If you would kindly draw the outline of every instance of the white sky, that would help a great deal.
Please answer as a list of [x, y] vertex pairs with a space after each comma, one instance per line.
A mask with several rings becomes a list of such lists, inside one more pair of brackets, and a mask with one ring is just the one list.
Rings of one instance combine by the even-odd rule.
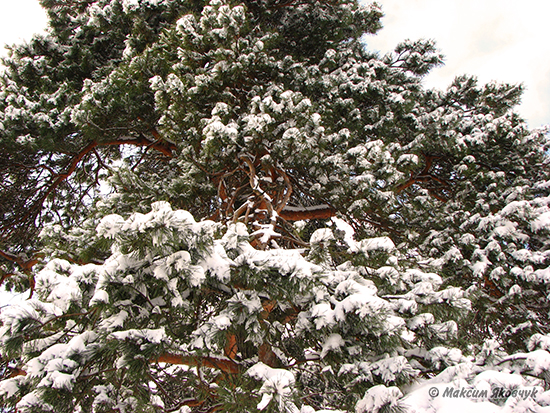
[[[393, 50], [396, 44], [405, 39], [431, 38], [436, 40], [438, 47], [446, 57], [445, 66], [434, 70], [425, 80], [428, 87], [446, 88], [456, 75], [471, 74], [478, 76], [483, 83], [493, 80], [510, 83], [523, 83], [526, 88], [519, 111], [528, 121], [531, 127], [538, 127], [550, 121], [550, 0], [432, 0], [378, 0], [385, 14], [383, 21], [384, 27], [377, 36], [368, 38], [368, 47], [385, 53]], [[0, 0], [0, 44], [12, 43], [31, 38], [33, 33], [41, 32], [46, 26], [46, 17], [37, 0]]]
[[458, 74], [475, 74], [483, 84], [492, 80], [508, 83], [523, 83], [525, 87], [522, 103], [518, 110], [521, 115], [528, 120], [530, 127], [537, 127], [550, 122], [550, 0], [377, 0], [386, 15], [382, 20], [384, 27], [377, 36], [367, 38], [369, 48], [385, 52], [391, 51], [395, 45], [404, 39], [435, 39], [438, 47], [446, 57], [444, 66], [435, 70], [425, 79], [429, 87], [446, 88]]

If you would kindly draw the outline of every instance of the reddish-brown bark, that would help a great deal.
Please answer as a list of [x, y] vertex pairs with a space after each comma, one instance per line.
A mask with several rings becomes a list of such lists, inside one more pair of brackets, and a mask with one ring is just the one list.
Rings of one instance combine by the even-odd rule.
[[336, 210], [329, 206], [325, 206], [327, 207], [313, 209], [293, 210], [287, 210], [283, 209], [278, 216], [287, 221], [297, 221], [311, 219], [327, 219], [336, 216]]
[[[424, 154], [425, 165], [422, 171], [416, 174], [411, 171], [411, 177], [405, 182], [399, 185], [395, 188], [395, 192], [399, 194], [400, 193], [414, 184], [421, 183], [434, 183], [439, 184], [440, 187], [449, 189], [449, 184], [444, 180], [430, 173], [434, 160], [440, 158], [440, 156], [436, 156]], [[447, 202], [448, 198], [440, 193], [433, 189], [429, 189], [429, 194], [433, 197], [437, 199], [442, 202]]]
[[167, 353], [166, 353], [152, 361], [154, 362], [193, 366], [202, 366], [217, 369], [229, 374], [236, 374], [240, 372], [240, 365], [231, 359], [225, 359], [213, 357], [193, 357]]
[[79, 164], [83, 159], [87, 155], [98, 147], [127, 145], [142, 146], [153, 148], [168, 157], [172, 157], [176, 146], [163, 140], [150, 141], [145, 138], [137, 138], [135, 139], [123, 139], [104, 142], [100, 142], [92, 141], [77, 154], [73, 158], [66, 172], [59, 174], [42, 197], [40, 202], [42, 202], [65, 180], [74, 173]]

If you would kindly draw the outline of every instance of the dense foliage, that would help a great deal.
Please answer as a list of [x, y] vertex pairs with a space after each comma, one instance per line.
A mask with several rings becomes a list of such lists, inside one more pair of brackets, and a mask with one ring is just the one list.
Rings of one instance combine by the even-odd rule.
[[[446, 91], [425, 90], [420, 80], [443, 59], [431, 41], [405, 41], [385, 57], [369, 51], [362, 35], [379, 31], [382, 13], [376, 4], [365, 6], [347, 0], [209, 0], [41, 0], [50, 17], [50, 33], [13, 48], [0, 82], [0, 249], [2, 282], [15, 290], [30, 289], [31, 299], [0, 312], [0, 402], [6, 411], [31, 412], [319, 412], [437, 411], [448, 407], [450, 389], [485, 391], [485, 395], [460, 401], [486, 411], [534, 411], [550, 405], [549, 300], [550, 266], [550, 176], [546, 130], [530, 130], [513, 109], [522, 95], [519, 85], [478, 85], [474, 77], [459, 76]], [[513, 390], [531, 391], [528, 398], [510, 394]]]

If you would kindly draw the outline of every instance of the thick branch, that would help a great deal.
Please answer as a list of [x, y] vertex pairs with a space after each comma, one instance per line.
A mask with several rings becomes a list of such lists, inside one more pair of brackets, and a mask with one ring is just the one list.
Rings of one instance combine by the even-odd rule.
[[260, 208], [267, 209], [267, 218], [271, 221], [272, 225], [276, 223], [276, 216], [274, 213], [271, 197], [267, 194], [263, 190], [260, 185], [259, 180], [256, 174], [256, 170], [254, 165], [250, 159], [245, 156], [239, 157], [247, 164], [249, 168], [249, 173], [248, 171], [250, 186], [257, 197], [261, 199]]
[[[38, 261], [39, 256], [34, 257], [30, 259], [25, 259], [20, 256], [11, 254], [0, 250], [0, 257], [1, 257], [7, 260], [15, 263], [19, 265], [25, 274], [29, 274], [32, 268]], [[5, 279], [3, 277], [2, 281]], [[0, 285], [2, 283], [0, 280]]]
[[282, 174], [286, 187], [286, 191], [283, 198], [282, 202], [277, 206], [276, 211], [280, 216], [281, 211], [285, 208], [289, 201], [293, 191], [293, 188], [289, 178], [285, 171], [281, 169], [281, 170], [278, 171]]
[[[242, 367], [233, 360], [213, 357], [195, 357], [185, 356], [174, 354], [166, 353], [155, 359], [150, 361], [153, 363], [165, 363], [192, 366], [200, 366], [212, 368], [220, 370], [228, 374], [236, 374], [240, 372]], [[10, 377], [21, 375], [27, 375], [26, 371], [19, 368], [14, 368], [10, 373]]]
[[41, 199], [41, 201], [45, 200], [49, 194], [53, 192], [64, 180], [74, 173], [78, 165], [87, 154], [95, 150], [96, 147], [111, 146], [118, 146], [126, 144], [137, 146], [146, 146], [154, 149], [169, 157], [173, 156], [172, 150], [175, 150], [175, 145], [159, 140], [152, 142], [143, 137], [133, 139], [122, 139], [106, 142], [99, 143], [95, 141], [93, 141], [81, 150], [72, 160], [66, 172], [59, 174], [54, 182], [50, 186]]
[[[395, 191], [398, 195], [400, 193], [414, 184], [422, 182], [428, 183], [433, 181], [440, 185], [444, 187], [448, 187], [450, 186], [448, 182], [431, 174], [430, 171], [433, 165], [433, 161], [441, 157], [440, 156], [436, 156], [424, 154], [425, 161], [425, 165], [422, 171], [415, 175], [411, 171], [411, 177], [405, 182], [399, 185], [395, 189]], [[447, 202], [448, 199], [432, 190], [429, 190], [429, 194], [442, 202]]]
[[9, 375], [6, 377], [11, 378], [18, 376], [25, 376], [27, 375], [26, 371], [25, 371], [18, 367], [14, 367], [9, 369]]
[[279, 214], [280, 217], [287, 221], [297, 221], [311, 219], [327, 219], [336, 216], [336, 210], [330, 206], [324, 204], [319, 206], [301, 208], [293, 207], [286, 206]]
[[[7, 260], [8, 260], [17, 264], [21, 267], [23, 273], [27, 275], [29, 281], [30, 293], [29, 298], [31, 298], [33, 294], [35, 285], [34, 278], [31, 274], [32, 267], [34, 266], [43, 255], [44, 254], [37, 254], [32, 258], [27, 260], [22, 258], [21, 256], [17, 256], [0, 250], [0, 256]], [[6, 279], [16, 274], [13, 273], [8, 273], [1, 276], [0, 281], [0, 287]]]
[[[126, 145], [143, 146], [152, 148], [169, 157], [173, 157], [173, 152], [177, 147], [173, 144], [159, 139], [152, 141], [143, 136], [137, 138], [125, 139], [120, 139], [104, 142], [100, 142], [92, 141], [81, 150], [77, 154], [73, 155], [65, 171], [54, 175], [50, 183], [44, 184], [44, 188], [41, 194], [29, 206], [25, 213], [16, 218], [16, 222], [3, 225], [1, 229], [2, 233], [2, 238], [7, 238], [9, 233], [14, 233], [18, 226], [24, 226], [35, 220], [45, 201], [62, 183], [74, 173], [81, 162], [89, 153], [96, 153], [96, 148], [101, 147]], [[39, 187], [38, 191], [42, 191]]]
[[192, 366], [200, 366], [218, 369], [229, 374], [238, 374], [241, 370], [241, 366], [233, 360], [213, 357], [194, 357], [165, 353], [152, 362]]

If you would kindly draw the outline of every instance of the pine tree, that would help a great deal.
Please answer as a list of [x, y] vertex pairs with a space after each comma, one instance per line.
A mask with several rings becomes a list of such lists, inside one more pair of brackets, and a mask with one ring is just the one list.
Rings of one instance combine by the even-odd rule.
[[[94, 1], [42, 0], [51, 20], [49, 34], [12, 48], [1, 81], [0, 155], [2, 160], [1, 236], [2, 280], [9, 288], [30, 289], [29, 301], [2, 309], [0, 401], [8, 412], [207, 412], [434, 411], [445, 406], [427, 389], [505, 389], [483, 397], [490, 406], [529, 412], [549, 404], [550, 338], [548, 330], [550, 184], [546, 130], [530, 130], [513, 109], [521, 97], [521, 86], [493, 84], [479, 86], [474, 77], [458, 77], [446, 91], [424, 90], [421, 78], [443, 60], [432, 41], [405, 41], [385, 57], [369, 51], [362, 36], [380, 30], [381, 9], [352, 1], [270, 0], [255, 1], [101, 0]], [[505, 392], [524, 388], [537, 390], [524, 400]]]

